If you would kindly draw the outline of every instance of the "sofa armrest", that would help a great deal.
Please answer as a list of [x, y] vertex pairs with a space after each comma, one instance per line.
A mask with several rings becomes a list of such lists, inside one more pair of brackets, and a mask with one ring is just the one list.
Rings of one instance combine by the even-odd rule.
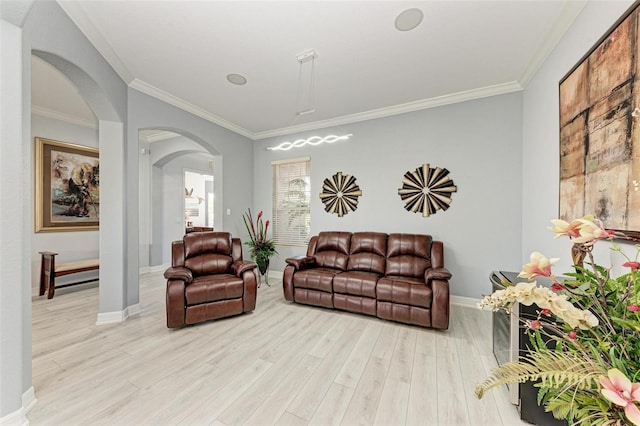
[[428, 283], [433, 280], [449, 280], [452, 275], [446, 268], [430, 268], [425, 271], [425, 282]]
[[238, 277], [242, 277], [243, 273], [252, 269], [257, 268], [258, 265], [254, 262], [248, 261], [237, 261], [232, 264], [232, 270], [234, 274]]
[[315, 264], [315, 258], [312, 256], [297, 256], [299, 257], [288, 258], [285, 260], [287, 264], [293, 266], [295, 270], [301, 270], [311, 266]]
[[184, 267], [170, 267], [164, 272], [164, 277], [169, 280], [181, 280], [187, 283], [192, 283], [193, 279], [192, 271]]
[[445, 280], [435, 279], [431, 281], [431, 286], [433, 294], [433, 297], [431, 305], [431, 327], [444, 330], [448, 329], [449, 321], [450, 291], [449, 286], [449, 282]]
[[167, 283], [166, 292], [166, 308], [167, 328], [173, 328], [180, 327], [185, 324], [185, 317], [186, 301], [184, 291], [185, 293], [185, 282], [181, 279], [169, 279]]

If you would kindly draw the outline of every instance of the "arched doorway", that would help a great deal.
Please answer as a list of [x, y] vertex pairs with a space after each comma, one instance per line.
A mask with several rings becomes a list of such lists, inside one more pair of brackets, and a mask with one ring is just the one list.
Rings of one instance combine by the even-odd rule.
[[[222, 199], [222, 156], [206, 142], [195, 136], [180, 129], [154, 128], [140, 129], [138, 139], [140, 156], [139, 167], [139, 222], [140, 272], [162, 269], [170, 263], [170, 249], [171, 241], [181, 238], [185, 231], [183, 204], [185, 197], [182, 175], [184, 170], [188, 169], [213, 176], [213, 186], [212, 191], [218, 199]], [[212, 215], [215, 219], [212, 225], [215, 229], [223, 229], [223, 215], [221, 203], [214, 203], [214, 211]]]

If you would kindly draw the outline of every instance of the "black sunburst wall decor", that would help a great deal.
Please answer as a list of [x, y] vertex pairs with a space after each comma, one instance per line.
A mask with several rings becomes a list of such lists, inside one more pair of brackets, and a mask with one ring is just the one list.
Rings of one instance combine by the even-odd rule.
[[320, 199], [325, 205], [325, 211], [334, 214], [334, 213], [341, 217], [346, 214], [357, 209], [358, 198], [363, 194], [356, 182], [356, 178], [349, 175], [343, 175], [342, 172], [338, 172], [330, 178], [325, 179], [322, 187], [323, 191], [320, 194]]
[[398, 189], [398, 193], [405, 204], [405, 210], [416, 213], [421, 211], [424, 218], [436, 213], [438, 209], [447, 210], [451, 203], [451, 196], [453, 192], [457, 192], [457, 188], [449, 177], [449, 170], [440, 168], [430, 168], [430, 164], [426, 163], [412, 172], [408, 172], [404, 175], [402, 188]]

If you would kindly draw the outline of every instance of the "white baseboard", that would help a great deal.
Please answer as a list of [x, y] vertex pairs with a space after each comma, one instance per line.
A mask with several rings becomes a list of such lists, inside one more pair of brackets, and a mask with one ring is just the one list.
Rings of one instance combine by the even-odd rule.
[[35, 391], [33, 386], [31, 386], [27, 391], [23, 393], [22, 398], [22, 404], [25, 414], [29, 413], [34, 406], [36, 405], [37, 401], [35, 394]]
[[451, 295], [450, 298], [450, 303], [456, 305], [462, 306], [465, 307], [478, 308], [478, 305], [481, 301], [481, 299], [472, 298], [460, 296]]
[[97, 318], [96, 325], [103, 325], [116, 323], [121, 322], [127, 319], [127, 311], [126, 309], [122, 311], [107, 312], [103, 313], [98, 313]]
[[0, 419], [0, 426], [29, 426], [29, 421], [26, 416], [26, 410], [22, 407], [17, 410], [1, 418]]
[[127, 307], [125, 311], [126, 311], [126, 317], [130, 317], [136, 315], [137, 315], [141, 312], [141, 308], [139, 303], [132, 305]]

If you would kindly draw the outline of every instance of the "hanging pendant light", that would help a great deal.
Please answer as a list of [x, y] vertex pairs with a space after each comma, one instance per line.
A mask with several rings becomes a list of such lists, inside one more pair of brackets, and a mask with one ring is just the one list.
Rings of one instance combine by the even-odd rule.
[[[317, 53], [313, 48], [312, 50], [306, 51], [297, 55], [297, 59], [299, 63], [300, 71], [299, 69], [298, 90], [298, 110], [296, 113], [297, 116], [307, 115], [315, 112], [315, 61], [318, 57]], [[307, 103], [303, 105], [301, 100], [302, 96], [301, 90], [302, 88], [302, 77], [304, 68], [309, 68], [309, 75], [307, 89]]]

